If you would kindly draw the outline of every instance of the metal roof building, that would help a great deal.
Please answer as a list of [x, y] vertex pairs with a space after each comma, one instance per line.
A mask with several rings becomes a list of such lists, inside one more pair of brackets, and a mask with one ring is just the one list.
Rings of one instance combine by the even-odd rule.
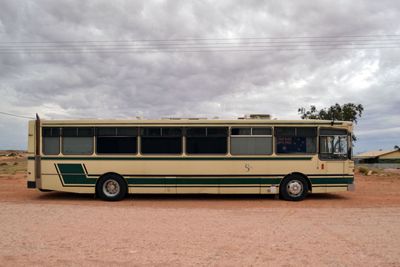
[[395, 149], [397, 150], [390, 150], [382, 151], [384, 150], [375, 151], [371, 151], [359, 154], [353, 157], [358, 163], [400, 163], [400, 149]]

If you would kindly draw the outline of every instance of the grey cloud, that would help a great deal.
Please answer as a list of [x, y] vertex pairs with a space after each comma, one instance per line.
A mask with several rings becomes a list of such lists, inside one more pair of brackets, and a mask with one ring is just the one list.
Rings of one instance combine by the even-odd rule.
[[[400, 49], [354, 50], [311, 49], [302, 51], [275, 50], [256, 52], [164, 53], [110, 53], [0, 54], [0, 104], [5, 111], [31, 115], [37, 112], [48, 118], [74, 118], [78, 117], [125, 118], [139, 116], [154, 118], [170, 116], [199, 116], [231, 118], [248, 113], [270, 113], [277, 118], [298, 118], [297, 108], [314, 104], [322, 108], [335, 103], [355, 102], [365, 104], [365, 113], [357, 127], [361, 133], [375, 129], [396, 128], [400, 123], [398, 84]], [[345, 35], [360, 36], [399, 33], [400, 2], [394, 0], [376, 1], [187, 1], [38, 1], [30, 2], [3, 0], [0, 12], [0, 41], [34, 41], [38, 42], [63, 41], [155, 40], [161, 39], [307, 36], [340, 36]], [[391, 148], [399, 132], [393, 131], [383, 141], [379, 132], [359, 136], [359, 150]], [[0, 140], [0, 147], [25, 145], [26, 122], [0, 116], [0, 124], [14, 127], [25, 133], [17, 138], [14, 144], [7, 142], [14, 131], [3, 131]]]

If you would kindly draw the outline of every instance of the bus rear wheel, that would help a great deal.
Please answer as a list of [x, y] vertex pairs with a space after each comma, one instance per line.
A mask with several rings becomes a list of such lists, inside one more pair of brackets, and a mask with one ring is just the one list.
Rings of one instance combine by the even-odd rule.
[[117, 201], [121, 200], [126, 196], [127, 192], [127, 186], [125, 180], [120, 176], [116, 174], [106, 174], [100, 178], [96, 186], [96, 192], [99, 197], [104, 200], [109, 201]]
[[309, 187], [308, 189], [308, 184], [305, 178], [301, 176], [295, 175], [290, 175], [283, 180], [280, 186], [280, 197], [286, 200], [293, 201], [299, 201], [305, 199], [308, 193]]

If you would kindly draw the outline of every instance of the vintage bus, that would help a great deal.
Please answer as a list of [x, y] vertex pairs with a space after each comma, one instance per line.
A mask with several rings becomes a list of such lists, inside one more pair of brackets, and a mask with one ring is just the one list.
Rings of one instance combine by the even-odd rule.
[[27, 187], [45, 191], [49, 190], [95, 194], [103, 200], [121, 200], [128, 194], [163, 194], [277, 194], [284, 200], [302, 200], [310, 193], [319, 193], [349, 191], [354, 190], [354, 164], [351, 158], [351, 145], [352, 123], [343, 121], [305, 120], [272, 120], [254, 117], [233, 120], [211, 119], [112, 120], [42, 120], [38, 118], [29, 122]]

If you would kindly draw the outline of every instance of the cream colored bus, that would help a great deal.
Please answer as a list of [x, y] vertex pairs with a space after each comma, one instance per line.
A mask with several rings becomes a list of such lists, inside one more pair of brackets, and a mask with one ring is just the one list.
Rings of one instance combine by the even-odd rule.
[[38, 119], [29, 122], [28, 154], [28, 188], [36, 188], [43, 191], [49, 190], [95, 194], [105, 200], [121, 200], [128, 194], [153, 193], [184, 194], [188, 193], [201, 194], [277, 194], [285, 200], [302, 200], [310, 193], [339, 192], [354, 189], [354, 164], [351, 158], [351, 145], [352, 123], [343, 121], [246, 119], [228, 120], [188, 119], [136, 120], [42, 120]]

